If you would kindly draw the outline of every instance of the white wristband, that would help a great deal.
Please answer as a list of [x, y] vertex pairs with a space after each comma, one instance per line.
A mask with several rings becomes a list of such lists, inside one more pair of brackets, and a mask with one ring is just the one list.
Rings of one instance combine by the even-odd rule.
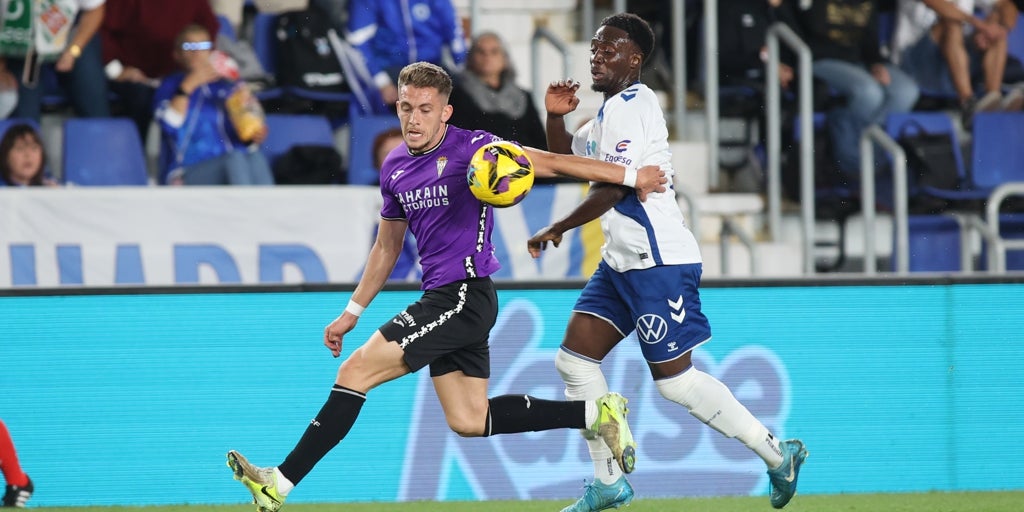
[[365, 309], [365, 307], [357, 303], [352, 300], [350, 300], [346, 306], [345, 311], [357, 317], [361, 316]]
[[635, 188], [638, 173], [637, 169], [629, 167], [625, 167], [625, 172], [622, 184], [626, 186], [631, 188]]

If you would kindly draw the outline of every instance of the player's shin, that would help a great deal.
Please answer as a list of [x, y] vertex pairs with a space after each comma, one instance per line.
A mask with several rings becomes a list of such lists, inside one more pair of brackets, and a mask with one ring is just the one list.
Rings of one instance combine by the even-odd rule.
[[554, 401], [541, 399], [527, 395], [503, 395], [489, 399], [489, 407], [487, 421], [484, 431], [484, 436], [532, 431], [540, 431], [564, 428], [583, 428], [586, 424], [586, 402], [578, 401]]
[[727, 386], [712, 376], [692, 367], [682, 373], [670, 378], [657, 380], [656, 384], [662, 396], [687, 408], [690, 414], [727, 437], [737, 438], [764, 460], [769, 468], [777, 467], [782, 461], [777, 441], [760, 421], [741, 403], [734, 396]]
[[[589, 403], [608, 393], [608, 387], [599, 363], [582, 357], [562, 349], [556, 354], [555, 363], [556, 368], [565, 383], [565, 397], [570, 400], [583, 400]], [[594, 467], [594, 478], [605, 484], [611, 484], [617, 481], [622, 474], [610, 448], [596, 433], [588, 429], [579, 430], [586, 441], [587, 445]]]
[[366, 399], [364, 394], [335, 384], [328, 399], [318, 414], [311, 422], [295, 447], [279, 467], [282, 474], [294, 484], [298, 484], [329, 451], [335, 447], [348, 433], [355, 421]]

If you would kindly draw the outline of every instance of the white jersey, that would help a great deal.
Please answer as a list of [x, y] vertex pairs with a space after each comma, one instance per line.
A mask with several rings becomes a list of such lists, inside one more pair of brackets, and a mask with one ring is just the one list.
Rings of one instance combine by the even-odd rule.
[[[695, 238], [686, 225], [673, 191], [670, 186], [666, 192], [648, 194], [646, 202], [640, 202], [636, 194], [630, 194], [601, 216], [601, 224], [605, 240], [602, 250], [602, 258], [611, 268], [619, 272], [663, 265], [701, 263], [701, 255]], [[597, 116], [578, 130], [573, 137], [572, 148], [574, 154], [635, 168], [657, 164], [665, 173], [671, 185], [673, 175], [666, 123], [654, 92], [645, 85], [637, 83], [605, 101]]]

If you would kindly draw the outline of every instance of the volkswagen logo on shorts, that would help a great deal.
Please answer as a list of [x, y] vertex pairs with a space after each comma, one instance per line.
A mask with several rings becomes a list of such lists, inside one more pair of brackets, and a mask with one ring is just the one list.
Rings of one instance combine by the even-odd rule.
[[636, 330], [638, 338], [645, 343], [654, 344], [665, 338], [668, 328], [666, 321], [658, 315], [652, 314], [645, 314], [638, 319], [636, 326]]

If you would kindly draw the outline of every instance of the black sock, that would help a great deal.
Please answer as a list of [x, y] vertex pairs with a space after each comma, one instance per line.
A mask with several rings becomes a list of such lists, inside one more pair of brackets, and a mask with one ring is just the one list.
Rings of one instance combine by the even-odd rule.
[[278, 468], [283, 475], [294, 484], [298, 484], [328, 452], [336, 446], [348, 433], [359, 414], [360, 410], [366, 399], [365, 395], [359, 392], [335, 385], [323, 407], [308, 427], [292, 451]]
[[503, 395], [489, 399], [488, 421], [484, 431], [484, 436], [532, 431], [540, 431], [563, 428], [585, 428], [585, 418], [586, 410], [584, 401], [556, 401], [539, 399], [528, 395]]

